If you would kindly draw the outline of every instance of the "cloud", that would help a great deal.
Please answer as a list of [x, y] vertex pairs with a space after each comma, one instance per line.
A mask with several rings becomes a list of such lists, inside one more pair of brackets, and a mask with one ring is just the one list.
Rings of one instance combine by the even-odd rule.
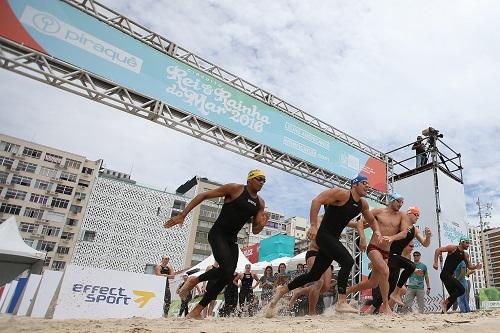
[[[445, 142], [462, 154], [468, 213], [474, 214], [474, 203], [478, 197], [499, 207], [499, 150], [495, 142], [500, 142], [498, 89], [500, 73], [500, 45], [495, 32], [500, 31], [500, 3], [488, 1], [420, 1], [416, 2], [362, 1], [256, 1], [246, 2], [220, 1], [133, 1], [103, 0], [104, 4], [157, 32], [180, 45], [286, 100], [296, 106], [382, 151], [387, 151], [412, 141], [423, 128], [432, 126], [443, 132]], [[265, 166], [179, 133], [1, 70], [2, 121], [0, 131], [84, 155], [92, 159], [103, 158], [110, 168], [131, 172], [140, 181], [172, 190], [196, 173], [221, 182], [241, 182], [249, 168]], [[307, 216], [311, 198], [324, 188], [270, 168], [271, 176], [263, 192], [267, 205], [286, 214]], [[493, 221], [500, 222], [500, 215], [494, 211]]]

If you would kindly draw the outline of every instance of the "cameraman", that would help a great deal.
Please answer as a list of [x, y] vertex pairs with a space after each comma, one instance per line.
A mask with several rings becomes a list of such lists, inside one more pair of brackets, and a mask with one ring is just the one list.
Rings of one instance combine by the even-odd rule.
[[417, 141], [413, 143], [412, 150], [416, 150], [416, 166], [417, 168], [426, 164], [427, 162], [426, 149], [422, 136], [417, 136]]

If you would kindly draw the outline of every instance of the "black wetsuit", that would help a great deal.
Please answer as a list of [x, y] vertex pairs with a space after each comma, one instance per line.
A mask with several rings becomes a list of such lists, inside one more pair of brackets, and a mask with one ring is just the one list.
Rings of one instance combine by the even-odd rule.
[[[186, 299], [182, 300], [181, 299], [181, 303], [178, 316], [181, 317], [183, 313], [185, 317], [186, 315], [187, 317], [188, 311], [189, 303], [192, 299], [193, 292], [191, 291], [190, 291]], [[185, 282], [182, 282], [179, 287], [181, 289]]]
[[[400, 288], [404, 286], [411, 274], [415, 271], [416, 267], [415, 263], [401, 254], [405, 248], [415, 237], [415, 226], [411, 226], [408, 230], [407, 236], [403, 239], [395, 241], [391, 244], [388, 262], [389, 270], [389, 288], [388, 297], [395, 290], [396, 286]], [[377, 292], [372, 290], [373, 300], [372, 305], [377, 308], [383, 303], [380, 291]], [[400, 276], [400, 269], [403, 269], [403, 271]], [[378, 287], [373, 289], [380, 288]]]
[[334, 259], [339, 264], [341, 268], [338, 274], [338, 279], [337, 288], [339, 294], [345, 294], [348, 280], [351, 269], [354, 264], [354, 260], [349, 252], [346, 248], [340, 241], [340, 236], [344, 228], [347, 226], [348, 222], [362, 212], [362, 204], [361, 200], [357, 202], [352, 198], [352, 193], [350, 193], [349, 199], [344, 205], [340, 206], [327, 205], [325, 209], [325, 213], [316, 236], [316, 240], [319, 250], [314, 263], [309, 272], [299, 276], [288, 284], [288, 289], [292, 290], [311, 282], [319, 280], [321, 276], [330, 266]]
[[252, 286], [253, 282], [253, 278], [251, 273], [243, 273], [244, 275], [242, 279], [241, 280], [241, 286], [239, 296], [239, 304], [241, 308], [245, 303], [249, 303], [250, 304], [253, 300], [253, 291]]
[[235, 311], [238, 301], [238, 286], [234, 284], [232, 280], [226, 285], [226, 286], [224, 290], [224, 306], [220, 308], [219, 315], [223, 317], [226, 317], [231, 315]]
[[231, 280], [237, 265], [239, 251], [237, 241], [237, 235], [246, 222], [250, 222], [250, 218], [256, 215], [260, 206], [260, 202], [258, 197], [252, 199], [245, 186], [241, 195], [233, 201], [223, 204], [220, 214], [208, 234], [208, 241], [211, 246], [214, 257], [220, 266], [210, 270], [199, 276], [199, 282], [205, 281], [214, 280], [207, 289], [202, 299], [199, 304], [205, 307], [214, 299]]
[[448, 301], [447, 310], [451, 307], [459, 297], [465, 293], [465, 289], [458, 279], [454, 278], [454, 273], [456, 269], [460, 262], [464, 260], [465, 255], [465, 251], [460, 251], [458, 247], [453, 253], [449, 253], [446, 258], [440, 275], [441, 280], [445, 286], [449, 294]]
[[[164, 307], [163, 305], [164, 315], [167, 316], [168, 314], [171, 302], [171, 293], [169, 287], [169, 280], [167, 276], [166, 281], [165, 291], [164, 298]], [[163, 274], [167, 274], [165, 275], [171, 274], [169, 269], [167, 265], [166, 267], [160, 265], [161, 269], [160, 273]]]

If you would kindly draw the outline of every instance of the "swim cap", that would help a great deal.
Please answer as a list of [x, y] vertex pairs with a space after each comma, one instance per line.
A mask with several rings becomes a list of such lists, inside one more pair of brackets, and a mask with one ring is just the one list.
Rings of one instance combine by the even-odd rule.
[[460, 237], [460, 242], [467, 241], [465, 242], [470, 242], [470, 240], [468, 236], [464, 236]]
[[389, 202], [391, 202], [397, 200], [404, 199], [403, 196], [396, 192], [392, 192], [394, 193], [391, 193], [387, 195], [388, 201]]
[[351, 187], [356, 185], [361, 182], [366, 181], [368, 181], [368, 179], [367, 177], [360, 174], [358, 176], [351, 180]]
[[407, 214], [410, 214], [411, 213], [417, 216], [420, 216], [420, 211], [418, 207], [412, 206], [413, 207], [409, 207], [407, 211]]
[[253, 169], [255, 170], [251, 170], [248, 174], [247, 180], [251, 180], [252, 179], [260, 176], [264, 176], [265, 178], [265, 175], [262, 170], [257, 169]]

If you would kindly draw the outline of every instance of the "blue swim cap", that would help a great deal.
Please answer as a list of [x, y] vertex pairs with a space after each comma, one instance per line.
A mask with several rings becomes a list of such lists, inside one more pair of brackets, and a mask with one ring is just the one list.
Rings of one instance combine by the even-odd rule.
[[351, 179], [351, 187], [356, 185], [361, 182], [366, 181], [368, 181], [368, 179], [367, 177], [360, 174], [358, 176], [353, 179]]
[[392, 192], [394, 193], [391, 193], [387, 195], [388, 201], [389, 202], [391, 202], [397, 200], [404, 199], [402, 195], [396, 192]]
[[470, 240], [468, 236], [464, 236], [460, 237], [460, 242], [467, 241], [465, 242], [470, 242]]

